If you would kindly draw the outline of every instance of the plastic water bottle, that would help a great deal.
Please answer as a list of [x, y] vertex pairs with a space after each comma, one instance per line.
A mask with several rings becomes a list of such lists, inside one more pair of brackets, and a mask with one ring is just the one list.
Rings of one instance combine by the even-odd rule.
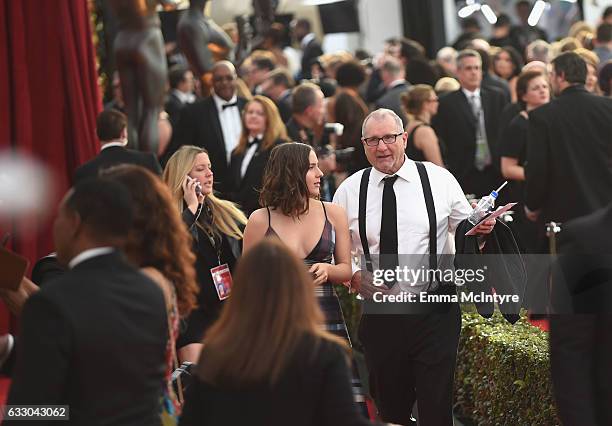
[[492, 191], [489, 195], [484, 197], [479, 201], [477, 205], [473, 210], [467, 220], [474, 226], [478, 224], [488, 213], [492, 211], [495, 205], [495, 201], [498, 196], [498, 191]]

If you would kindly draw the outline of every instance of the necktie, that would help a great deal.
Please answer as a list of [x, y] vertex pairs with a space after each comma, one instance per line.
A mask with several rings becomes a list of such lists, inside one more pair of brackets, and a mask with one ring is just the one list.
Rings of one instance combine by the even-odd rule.
[[249, 148], [254, 145], [256, 145], [260, 143], [260, 139], [258, 138], [254, 138], [248, 142], [247, 147], [248, 148]]
[[[380, 238], [380, 268], [384, 270], [395, 270], [398, 265], [398, 245], [397, 222], [397, 208], [396, 197], [393, 186], [398, 177], [395, 175], [384, 178], [384, 184], [382, 206], [382, 212]], [[387, 282], [386, 280], [385, 285], [390, 288], [395, 284], [395, 280]]]
[[476, 95], [471, 95], [470, 100], [471, 108], [476, 120], [476, 148], [474, 164], [478, 171], [482, 171], [486, 166], [491, 164], [491, 157], [486, 137], [486, 131], [482, 109], [480, 105], [479, 99], [477, 99]]
[[236, 107], [238, 105], [237, 102], [232, 102], [234, 103], [227, 103], [222, 105], [222, 109], [223, 111], [227, 108], [232, 107]]

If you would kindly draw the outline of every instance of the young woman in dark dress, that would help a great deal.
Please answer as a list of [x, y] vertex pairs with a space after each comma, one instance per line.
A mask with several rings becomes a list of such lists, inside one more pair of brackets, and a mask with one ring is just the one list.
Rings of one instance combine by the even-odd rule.
[[527, 148], [528, 112], [550, 101], [550, 89], [546, 76], [539, 71], [532, 70], [521, 73], [517, 81], [516, 87], [519, 104], [521, 111], [509, 124], [502, 133], [500, 149], [501, 159], [501, 171], [504, 178], [508, 180], [510, 185], [506, 192], [508, 200], [519, 202], [513, 209], [515, 213], [513, 227], [516, 232], [522, 251], [534, 253], [536, 248], [537, 242], [538, 228], [544, 229], [542, 224], [528, 221], [524, 213], [523, 202], [523, 183], [525, 179], [524, 167], [526, 158]]
[[[323, 174], [318, 167], [318, 159], [311, 146], [299, 143], [289, 143], [274, 148], [266, 169], [260, 201], [264, 207], [255, 211], [250, 217], [244, 234], [244, 249], [245, 253], [266, 237], [280, 240], [299, 258], [303, 260], [305, 267], [311, 274], [313, 289], [326, 316], [326, 329], [349, 340], [339, 302], [332, 285], [350, 281], [352, 275], [349, 232], [346, 214], [343, 208], [336, 204], [319, 201], [320, 180]], [[359, 394], [355, 399], [363, 403], [363, 395]], [[359, 387], [355, 369], [355, 387]]]
[[169, 159], [162, 178], [170, 188], [176, 206], [182, 214], [183, 220], [193, 236], [193, 250], [197, 257], [195, 266], [200, 290], [197, 309], [193, 311], [182, 325], [177, 343], [179, 361], [197, 362], [202, 345], [202, 339], [207, 328], [218, 318], [222, 305], [229, 294], [220, 290], [219, 283], [227, 277], [227, 270], [230, 275], [241, 252], [242, 229], [246, 222], [246, 217], [236, 205], [228, 201], [217, 198], [213, 193], [213, 172], [208, 154], [203, 148], [192, 146], [183, 146]]
[[433, 88], [428, 85], [419, 84], [411, 87], [407, 93], [403, 94], [401, 100], [409, 119], [408, 125], [406, 129], [408, 136], [406, 151], [406, 155], [411, 159], [415, 161], [428, 161], [440, 166], [444, 167], [440, 146], [436, 133], [430, 125], [431, 119], [437, 112], [438, 106], [438, 98]]

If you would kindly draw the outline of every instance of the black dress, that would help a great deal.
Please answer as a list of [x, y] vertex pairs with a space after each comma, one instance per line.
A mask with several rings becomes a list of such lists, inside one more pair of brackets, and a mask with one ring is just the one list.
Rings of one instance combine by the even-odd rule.
[[[510, 180], [501, 200], [498, 204], [509, 202], [517, 202], [513, 209], [514, 213], [514, 222], [511, 226], [517, 237], [519, 246], [522, 253], [535, 253], [536, 248], [540, 245], [543, 237], [543, 225], [538, 222], [534, 223], [527, 219], [524, 212], [524, 184], [522, 181]], [[514, 158], [518, 160], [518, 165], [524, 167], [526, 162], [527, 150], [527, 143], [528, 121], [522, 114], [518, 114], [510, 122], [501, 136], [500, 156], [505, 157]]]
[[[408, 136], [407, 144], [406, 149], [406, 153], [407, 157], [414, 161], [419, 161], [421, 162], [428, 161], [425, 156], [422, 150], [416, 148], [414, 141], [414, 136], [417, 129], [424, 126], [432, 128], [431, 126], [425, 123], [421, 123], [413, 128]], [[443, 163], [445, 158], [445, 146], [443, 141], [438, 137], [438, 144]]]
[[[350, 339], [338, 298], [331, 283], [327, 282], [314, 288], [318, 300], [326, 319], [325, 326], [326, 331], [337, 335], [347, 340], [347, 344], [351, 345]], [[325, 209], [325, 205], [322, 201], [323, 210], [325, 215], [325, 224], [320, 239], [312, 250], [303, 260], [305, 264], [309, 267], [317, 263], [332, 263], [335, 244], [335, 231], [332, 224], [329, 220]], [[368, 413], [363, 389], [356, 365], [353, 361], [353, 371], [352, 384], [355, 403], [359, 406], [360, 410], [366, 418]], [[268, 207], [268, 214], [269, 224], [266, 232], [266, 236], [281, 239], [271, 226], [270, 211]]]
[[[312, 336], [305, 336], [298, 345], [287, 365], [274, 386], [263, 384], [245, 384], [238, 386], [218, 386], [196, 379], [190, 388], [180, 421], [180, 426], [243, 426], [364, 426], [370, 423], [358, 413], [351, 399], [349, 371], [343, 350], [335, 343], [322, 339], [315, 340]], [[207, 356], [204, 349], [203, 360]]]
[[424, 123], [419, 124], [412, 129], [408, 136], [406, 151], [408, 158], [414, 161], [419, 161], [421, 162], [426, 161], [423, 151], [417, 148], [414, 143], [414, 135], [417, 129], [423, 126], [428, 126]]
[[[196, 217], [187, 207], [183, 212], [183, 219], [194, 237], [193, 250], [196, 255], [196, 270], [197, 280], [200, 290], [197, 301], [198, 307], [190, 313], [188, 317], [181, 321], [176, 347], [180, 348], [192, 343], [201, 343], [204, 333], [219, 316], [224, 301], [219, 299], [215, 288], [210, 269], [226, 263], [232, 273], [238, 256], [234, 247], [239, 243], [225, 236], [215, 236], [214, 241], [195, 223]], [[205, 205], [202, 205], [202, 216], [207, 214]]]

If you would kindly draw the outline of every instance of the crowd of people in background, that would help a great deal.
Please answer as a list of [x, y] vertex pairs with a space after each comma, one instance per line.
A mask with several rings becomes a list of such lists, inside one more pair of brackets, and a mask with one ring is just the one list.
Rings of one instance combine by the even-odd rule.
[[[546, 253], [545, 221], [566, 222], [610, 205], [612, 198], [612, 8], [607, 8], [597, 28], [576, 22], [566, 38], [553, 42], [542, 29], [527, 24], [526, 0], [516, 4], [521, 24], [512, 26], [508, 16], [500, 15], [489, 40], [482, 38], [478, 22], [464, 18], [461, 37], [429, 59], [417, 40], [389, 38], [380, 52], [324, 52], [307, 19], [298, 19], [290, 31], [301, 52], [301, 61], [282, 45], [283, 25], [273, 24], [261, 47], [240, 63], [220, 59], [212, 66], [212, 94], [202, 98], [202, 81], [177, 54], [170, 58], [167, 101], [159, 119], [160, 139], [157, 154], [127, 150], [128, 136], [118, 76], [113, 79], [113, 97], [96, 121], [101, 153], [74, 172], [74, 187], [62, 202], [54, 231], [60, 277], [26, 294], [20, 339], [3, 341], [3, 369], [11, 372], [15, 349], [17, 359], [8, 404], [69, 402], [72, 420], [86, 424], [176, 424], [183, 409], [181, 424], [244, 424], [243, 406], [248, 406], [249, 424], [359, 425], [368, 423], [353, 400], [363, 405], [359, 376], [346, 350], [350, 343], [332, 283], [360, 288], [352, 254], [363, 247], [358, 235], [359, 173], [371, 166], [379, 210], [370, 216], [399, 224], [369, 242], [380, 254], [421, 251], [399, 238], [417, 214], [387, 195], [394, 190], [416, 197], [406, 182], [429, 175], [442, 236], [469, 215], [468, 199], [480, 198], [509, 180], [499, 202], [515, 202], [512, 227], [522, 253]], [[424, 424], [447, 424], [452, 415], [452, 381], [460, 322], [458, 308], [448, 315], [445, 331], [413, 319], [392, 330], [414, 334], [414, 327], [428, 332], [409, 339], [443, 338], [449, 344], [436, 368], [420, 361], [434, 353], [427, 349], [404, 357], [421, 376], [398, 382], [379, 348], [390, 343], [377, 327], [388, 319], [369, 319], [363, 338], [381, 420], [409, 425], [413, 412], [393, 398], [399, 387], [416, 400], [415, 386], [429, 398], [418, 402]], [[181, 385], [174, 387], [171, 373], [184, 362], [195, 363], [195, 380], [185, 403]], [[422, 245], [446, 254], [447, 240], [433, 241], [424, 230]], [[494, 223], [480, 224], [480, 239], [493, 231]], [[84, 274], [99, 277], [85, 287], [77, 285]], [[109, 281], [131, 285], [120, 288], [104, 286]], [[103, 318], [107, 328], [95, 325]]]

